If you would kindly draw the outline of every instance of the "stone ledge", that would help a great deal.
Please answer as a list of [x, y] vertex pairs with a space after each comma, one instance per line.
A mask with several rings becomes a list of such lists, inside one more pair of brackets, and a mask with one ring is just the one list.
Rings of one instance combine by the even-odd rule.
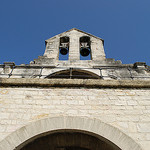
[[0, 81], [0, 86], [3, 87], [15, 86], [16, 87], [79, 87], [96, 88], [150, 88], [150, 80], [110, 80], [92, 79], [24, 79], [20, 78], [18, 79], [12, 78], [8, 79], [4, 78], [1, 78]]

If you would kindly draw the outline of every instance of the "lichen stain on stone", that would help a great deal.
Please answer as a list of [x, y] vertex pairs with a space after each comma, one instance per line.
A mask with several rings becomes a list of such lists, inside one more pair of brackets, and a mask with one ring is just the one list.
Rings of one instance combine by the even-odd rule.
[[8, 94], [8, 90], [2, 89], [0, 90], [0, 94], [5, 95], [3, 94]]
[[27, 95], [26, 94], [25, 99], [29, 99], [33, 97], [31, 95]]
[[129, 92], [124, 92], [129, 96], [135, 96], [137, 94]]
[[32, 118], [32, 120], [36, 120], [47, 117], [50, 115], [48, 114], [39, 114], [41, 115], [37, 115]]
[[0, 104], [4, 104], [6, 103], [2, 100], [0, 100]]

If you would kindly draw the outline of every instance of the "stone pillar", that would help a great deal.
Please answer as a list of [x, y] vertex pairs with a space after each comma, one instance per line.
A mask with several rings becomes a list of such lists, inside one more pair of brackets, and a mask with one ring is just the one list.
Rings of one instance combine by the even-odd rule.
[[14, 65], [15, 67], [15, 63], [13, 62], [4, 62], [4, 74], [9, 74], [11, 71], [13, 67]]
[[75, 30], [74, 29], [71, 33], [70, 40], [69, 55], [69, 60], [80, 60], [79, 44], [79, 38], [77, 33], [79, 33]]
[[103, 45], [103, 41], [99, 39], [93, 38], [91, 38], [91, 50], [92, 60], [101, 61], [105, 60], [105, 54]]
[[58, 60], [59, 52], [59, 38], [53, 38], [46, 41], [46, 47], [44, 55], [45, 56], [52, 59]]

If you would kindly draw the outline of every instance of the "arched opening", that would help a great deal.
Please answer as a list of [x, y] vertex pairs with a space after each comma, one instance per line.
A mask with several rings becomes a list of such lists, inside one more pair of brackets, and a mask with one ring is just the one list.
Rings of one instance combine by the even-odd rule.
[[94, 73], [87, 71], [79, 69], [75, 69], [71, 68], [70, 69], [56, 72], [52, 74], [51, 74], [45, 78], [59, 78], [74, 79], [101, 79], [101, 77]]
[[[39, 141], [43, 142], [45, 138], [46, 141], [50, 138], [54, 138], [50, 142], [57, 140], [56, 144], [57, 143], [61, 143], [60, 139], [64, 140], [65, 138], [63, 137], [66, 137], [66, 142], [68, 143], [72, 143], [72, 144], [71, 147], [67, 145], [64, 144], [62, 149], [59, 146], [57, 147], [61, 149], [51, 149], [53, 150], [91, 150], [90, 143], [92, 146], [93, 142], [98, 143], [93, 145], [99, 145], [99, 144], [103, 145], [103, 148], [98, 148], [104, 150], [104, 145], [108, 146], [105, 148], [112, 148], [107, 150], [143, 150], [140, 145], [136, 143], [133, 139], [128, 136], [121, 131], [114, 127], [110, 125], [100, 121], [99, 119], [95, 119], [84, 117], [74, 116], [62, 116], [58, 117], [53, 117], [47, 118], [33, 122], [19, 129], [12, 133], [0, 142], [0, 150], [20, 150], [33, 143], [39, 140]], [[70, 134], [74, 134], [74, 136], [71, 135], [73, 137], [70, 138]], [[74, 141], [75, 141], [77, 146], [73, 145]], [[62, 136], [64, 132], [66, 135]], [[54, 137], [48, 137], [52, 135]], [[60, 137], [61, 138], [56, 138], [56, 137]], [[71, 141], [69, 142], [72, 138], [72, 142]], [[40, 144], [42, 145], [44, 146], [44, 144]], [[44, 150], [44, 148], [40, 149]], [[93, 148], [97, 149], [96, 147]], [[82, 139], [83, 136], [83, 141]]]
[[69, 54], [69, 37], [65, 36], [64, 37], [60, 37], [60, 41], [59, 50], [59, 60], [68, 60]]
[[80, 60], [91, 60], [91, 48], [90, 37], [86, 36], [84, 36], [80, 38]]
[[48, 135], [37, 138], [32, 141], [26, 145], [22, 148], [19, 150], [101, 150], [99, 149], [106, 150], [122, 150], [119, 148], [114, 144], [107, 140], [103, 138], [100, 139], [88, 133], [75, 130], [67, 130], [61, 131], [61, 130], [54, 133], [52, 133]]

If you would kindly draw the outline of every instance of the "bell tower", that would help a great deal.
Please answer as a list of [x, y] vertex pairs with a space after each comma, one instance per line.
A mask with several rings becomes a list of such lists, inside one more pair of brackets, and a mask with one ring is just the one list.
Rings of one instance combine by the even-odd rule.
[[123, 64], [119, 61], [105, 57], [104, 47], [102, 39], [74, 28], [70, 30], [55, 36], [45, 41], [46, 45], [44, 55], [35, 59], [28, 64], [15, 65], [15, 62], [5, 62], [0, 65], [0, 103], [1, 107], [0, 112], [0, 150], [88, 150], [150, 150], [150, 67], [143, 62], [137, 62], [133, 64]]
[[105, 61], [105, 55], [103, 41], [104, 43], [103, 39], [97, 37], [90, 34], [74, 28], [70, 30], [55, 36], [47, 40], [46, 41], [46, 47], [44, 55], [45, 57], [50, 59], [54, 61], [52, 62], [55, 64], [60, 64], [60, 61], [67, 61], [64, 63], [68, 63], [73, 65], [73, 63], [78, 62], [79, 64], [79, 62], [87, 66], [87, 64], [86, 60], [92, 62], [97, 61], [101, 62], [101, 63]]

